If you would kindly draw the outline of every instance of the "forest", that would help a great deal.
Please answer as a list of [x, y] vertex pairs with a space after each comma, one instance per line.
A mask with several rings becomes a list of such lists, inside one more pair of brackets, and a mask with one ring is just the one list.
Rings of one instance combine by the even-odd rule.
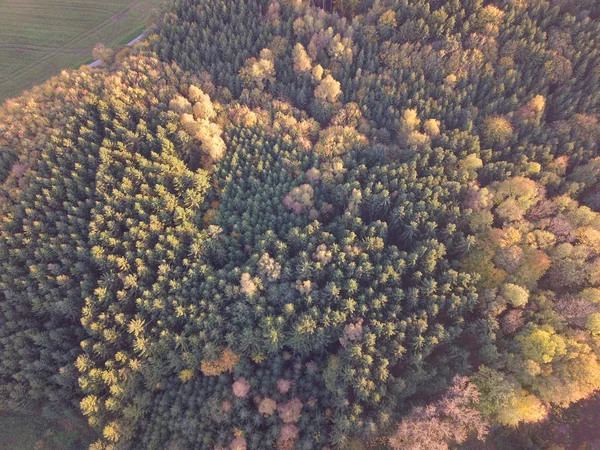
[[[440, 450], [452, 448], [490, 448], [498, 433], [546, 423], [566, 408], [594, 398], [600, 387], [600, 5], [594, 0], [339, 0], [314, 4], [305, 0], [172, 0], [152, 26], [149, 37], [136, 47], [123, 49], [100, 69], [68, 70], [0, 106], [0, 411], [85, 420], [94, 433], [90, 450], [144, 449], [169, 450], [337, 449]], [[515, 442], [503, 448], [543, 448]]]

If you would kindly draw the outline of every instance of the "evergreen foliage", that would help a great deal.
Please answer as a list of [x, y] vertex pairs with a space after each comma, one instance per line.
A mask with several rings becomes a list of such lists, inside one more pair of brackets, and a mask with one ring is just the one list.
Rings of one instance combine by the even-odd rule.
[[490, 424], [514, 425], [542, 420], [552, 407], [564, 407], [600, 389], [600, 133], [599, 10], [591, 0], [586, 12], [569, 2], [544, 0], [454, 1], [415, 0], [323, 2], [321, 9], [299, 0], [174, 0], [146, 42], [117, 58], [109, 69], [66, 72], [17, 99], [5, 102], [0, 112], [0, 408], [25, 411], [42, 406], [48, 413], [82, 413], [99, 435], [92, 449], [447, 448], [474, 435], [483, 440]]

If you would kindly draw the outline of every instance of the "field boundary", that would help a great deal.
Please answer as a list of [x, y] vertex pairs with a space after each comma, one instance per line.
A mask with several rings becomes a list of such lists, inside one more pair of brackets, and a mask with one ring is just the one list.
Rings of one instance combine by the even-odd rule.
[[22, 91], [32, 87], [59, 73], [64, 69], [75, 69], [93, 62], [92, 51], [95, 44], [101, 41], [109, 47], [133, 46], [137, 39], [142, 39], [151, 10], [162, 0], [106, 0], [100, 4], [85, 0], [26, 0], [22, 3], [14, 0], [0, 3], [0, 104], [6, 99], [21, 95]]
[[[125, 45], [128, 47], [131, 47], [136, 44], [140, 42], [146, 37], [144, 32]], [[103, 59], [98, 59], [89, 64], [88, 63], [88, 67], [94, 68], [98, 67], [103, 63]]]
[[54, 56], [60, 54], [60, 51], [72, 44], [92, 35], [101, 30], [113, 22], [113, 17], [127, 12], [136, 4], [133, 4], [126, 7], [107, 19], [96, 26], [82, 33], [48, 54], [36, 60], [31, 64], [24, 67], [13, 72], [0, 77], [0, 84], [11, 78], [21, 75], [47, 61]]

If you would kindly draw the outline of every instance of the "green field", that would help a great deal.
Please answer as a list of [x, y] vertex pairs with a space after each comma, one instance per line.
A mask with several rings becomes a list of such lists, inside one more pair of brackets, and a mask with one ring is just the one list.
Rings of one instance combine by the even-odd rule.
[[162, 0], [104, 0], [100, 1], [84, 0], [0, 0], [0, 101], [18, 95], [24, 90], [58, 73], [65, 68], [76, 67], [92, 60], [91, 52], [96, 43], [101, 42], [108, 46], [117, 45], [132, 39], [141, 33], [151, 11]]
[[87, 448], [94, 435], [92, 431], [88, 428], [83, 420], [66, 419], [50, 421], [39, 415], [25, 415], [0, 413], [0, 450], [78, 450]]

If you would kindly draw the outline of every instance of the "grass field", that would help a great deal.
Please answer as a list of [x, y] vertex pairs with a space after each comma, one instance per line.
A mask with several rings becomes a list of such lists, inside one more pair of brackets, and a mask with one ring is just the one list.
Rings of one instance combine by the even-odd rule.
[[51, 421], [38, 416], [0, 413], [0, 449], [5, 450], [82, 450], [88, 448], [90, 442], [94, 441], [94, 434], [86, 425], [84, 420], [75, 421], [65, 419], [58, 421]]
[[141, 33], [152, 9], [163, 0], [0, 0], [0, 101], [18, 95], [24, 90], [67, 68], [77, 67], [92, 60], [91, 52], [96, 43], [101, 42], [108, 46], [123, 44]]

